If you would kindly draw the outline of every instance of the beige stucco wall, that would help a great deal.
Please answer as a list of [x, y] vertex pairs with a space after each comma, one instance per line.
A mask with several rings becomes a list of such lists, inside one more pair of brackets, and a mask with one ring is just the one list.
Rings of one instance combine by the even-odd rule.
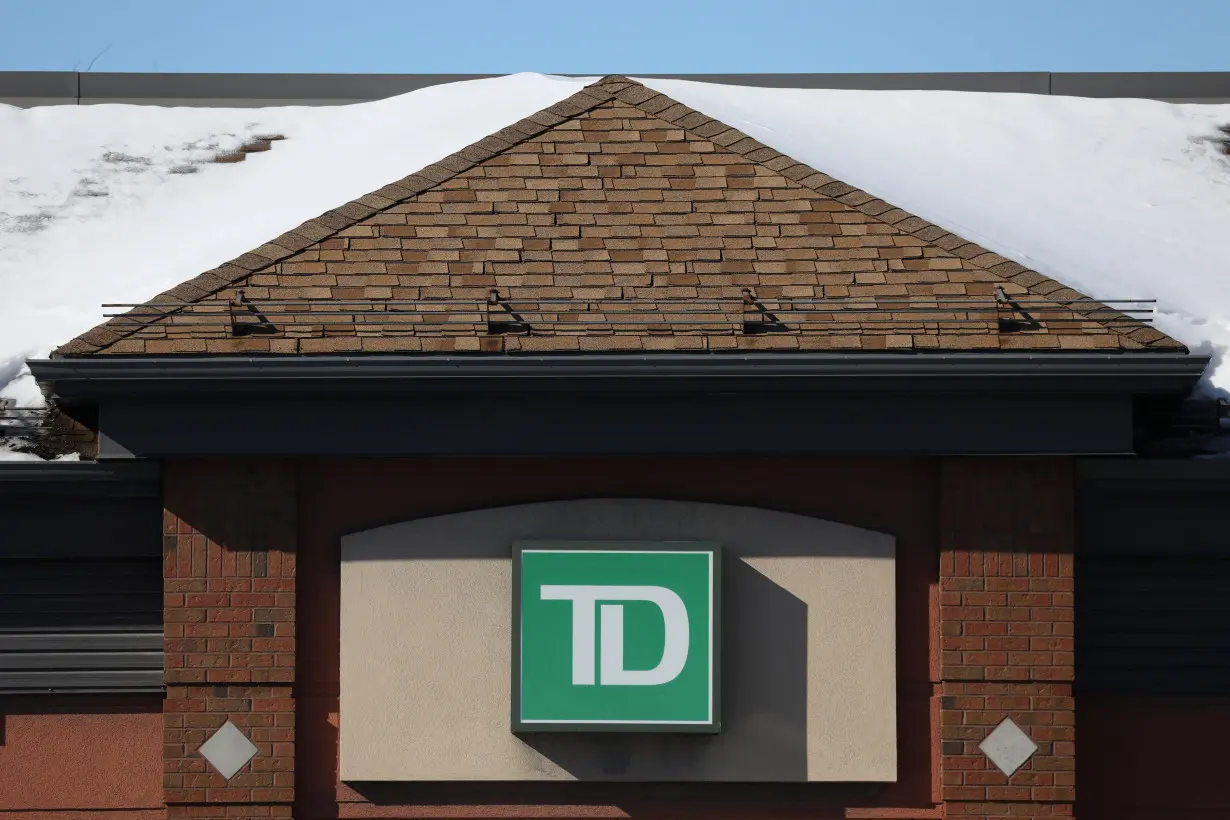
[[[894, 538], [883, 534], [801, 516], [743, 507], [636, 499], [597, 499], [502, 507], [397, 524], [343, 537], [341, 577], [341, 776], [345, 780], [893, 781], [896, 777]], [[722, 732], [718, 735], [513, 735], [510, 731], [510, 673], [511, 545], [514, 540], [536, 538], [594, 540], [696, 540], [720, 542], [724, 549], [723, 582]]]

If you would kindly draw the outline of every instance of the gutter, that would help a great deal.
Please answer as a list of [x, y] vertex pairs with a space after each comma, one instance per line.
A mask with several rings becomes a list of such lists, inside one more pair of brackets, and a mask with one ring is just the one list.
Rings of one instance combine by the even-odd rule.
[[937, 392], [999, 390], [1010, 392], [1137, 393], [1188, 394], [1203, 374], [1210, 357], [1173, 353], [1028, 354], [988, 353], [867, 354], [799, 353], [732, 354], [484, 355], [421, 355], [217, 357], [126, 357], [106, 355], [28, 361], [34, 376], [59, 398], [85, 400], [102, 396], [209, 393], [234, 393], [265, 396], [303, 392], [416, 392], [435, 389], [662, 390], [689, 392], [716, 389], [739, 391], [783, 390], [809, 392]]

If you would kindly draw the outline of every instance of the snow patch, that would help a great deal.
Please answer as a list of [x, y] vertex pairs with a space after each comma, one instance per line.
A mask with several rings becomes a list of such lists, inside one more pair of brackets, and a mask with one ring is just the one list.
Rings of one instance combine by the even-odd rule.
[[[0, 361], [0, 399], [12, 399], [15, 407], [22, 408], [41, 408], [47, 405], [45, 399], [26, 362], [20, 358], [11, 360], [6, 364]], [[51, 347], [34, 351], [30, 358], [46, 358], [51, 352]]]
[[62, 455], [50, 460], [43, 459], [35, 454], [19, 452], [7, 449], [0, 443], [0, 462], [38, 462], [47, 463], [48, 461], [61, 462], [77, 462], [81, 460], [79, 454], [72, 454]]

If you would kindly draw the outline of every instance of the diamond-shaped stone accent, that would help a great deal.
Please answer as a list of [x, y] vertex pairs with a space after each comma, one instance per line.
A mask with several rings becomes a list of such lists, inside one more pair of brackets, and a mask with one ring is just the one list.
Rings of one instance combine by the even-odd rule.
[[237, 726], [228, 720], [225, 724], [216, 731], [197, 751], [228, 781], [260, 751]]
[[980, 749], [1001, 772], [1010, 777], [1038, 750], [1037, 744], [1010, 718], [1006, 718], [978, 745]]

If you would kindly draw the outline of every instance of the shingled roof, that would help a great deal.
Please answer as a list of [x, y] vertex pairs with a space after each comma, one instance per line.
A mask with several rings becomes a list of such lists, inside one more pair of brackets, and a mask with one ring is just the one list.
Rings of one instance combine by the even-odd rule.
[[749, 136], [625, 77], [611, 76], [424, 169], [317, 217], [255, 249], [172, 289], [61, 346], [54, 355], [482, 351], [813, 349], [922, 350], [1052, 349], [1183, 350], [1178, 342], [1055, 281], [767, 147]]

